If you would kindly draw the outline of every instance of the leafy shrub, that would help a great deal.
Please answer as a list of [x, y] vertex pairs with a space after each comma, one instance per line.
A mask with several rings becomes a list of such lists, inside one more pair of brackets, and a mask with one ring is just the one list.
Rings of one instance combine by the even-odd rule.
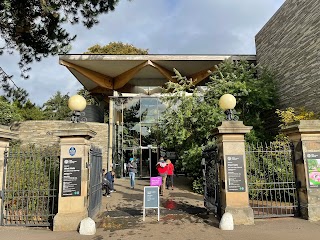
[[193, 184], [192, 188], [195, 193], [203, 194], [204, 193], [203, 184], [203, 178], [198, 178], [194, 180], [193, 179], [192, 186]]
[[53, 201], [52, 196], [57, 195], [57, 190], [59, 178], [59, 148], [55, 146], [48, 148], [43, 148], [32, 146], [22, 147], [17, 145], [15, 146], [11, 146], [7, 154], [5, 200], [4, 202], [7, 213], [11, 216], [6, 220], [11, 221], [23, 221], [27, 222], [32, 221], [48, 221], [48, 218], [53, 211], [57, 207]]
[[279, 116], [281, 124], [280, 127], [283, 127], [289, 124], [290, 123], [301, 120], [310, 120], [317, 119], [320, 117], [312, 111], [309, 111], [302, 107], [295, 109], [291, 107], [289, 107], [284, 110], [280, 110], [278, 109], [276, 110], [276, 114]]
[[250, 199], [262, 199], [277, 200], [288, 199], [294, 200], [293, 195], [293, 191], [286, 189], [289, 187], [293, 187], [294, 181], [292, 157], [292, 153], [289, 141], [276, 141], [269, 144], [269, 145], [263, 144], [251, 145], [247, 145], [246, 157], [247, 161], [247, 171], [249, 187], [249, 195]]

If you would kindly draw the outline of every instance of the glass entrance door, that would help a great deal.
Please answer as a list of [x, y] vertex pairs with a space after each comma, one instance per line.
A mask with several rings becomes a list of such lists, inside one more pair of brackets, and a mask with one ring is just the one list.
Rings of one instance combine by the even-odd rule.
[[159, 159], [159, 148], [151, 145], [147, 146], [141, 146], [141, 150], [137, 160], [138, 169], [138, 173], [139, 177], [144, 178], [148, 178], [152, 176], [156, 176], [157, 175], [155, 166], [156, 168], [157, 159]]
[[160, 115], [165, 107], [157, 97], [135, 96], [131, 97], [117, 97], [113, 98], [113, 116], [112, 121], [114, 125], [113, 129], [114, 133], [113, 138], [109, 141], [112, 141], [113, 162], [119, 167], [119, 176], [127, 177], [126, 166], [130, 157], [134, 158], [137, 164], [137, 177], [145, 178], [146, 177], [157, 176], [155, 167], [160, 154], [158, 145], [160, 145], [158, 133], [159, 133]]

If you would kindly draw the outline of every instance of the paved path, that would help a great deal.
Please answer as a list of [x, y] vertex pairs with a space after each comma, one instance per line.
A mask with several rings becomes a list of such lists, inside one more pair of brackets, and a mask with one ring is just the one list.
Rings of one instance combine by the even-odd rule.
[[113, 193], [110, 198], [104, 197], [101, 211], [96, 220], [98, 228], [95, 236], [82, 236], [75, 231], [65, 232], [53, 232], [47, 229], [39, 228], [5, 227], [0, 227], [0, 240], [30, 240], [41, 239], [50, 240], [57, 239], [80, 240], [94, 240], [113, 239], [118, 240], [122, 239], [139, 240], [151, 239], [156, 240], [168, 239], [187, 240], [206, 240], [210, 239], [219, 240], [240, 239], [251, 240], [273, 240], [282, 239], [284, 240], [319, 239], [320, 233], [320, 222], [312, 223], [305, 220], [294, 218], [284, 218], [261, 220], [256, 220], [255, 225], [249, 226], [235, 226], [235, 230], [231, 231], [223, 231], [218, 228], [218, 222], [212, 214], [207, 215], [206, 211], [203, 207], [203, 199], [201, 195], [195, 194], [188, 189], [189, 183], [185, 178], [181, 177], [176, 179], [176, 186], [174, 190], [167, 190], [161, 200], [161, 217], [158, 223], [157, 216], [153, 210], [149, 210], [145, 222], [142, 221], [142, 213], [143, 187], [150, 183], [146, 180], [137, 180], [135, 189], [129, 189], [129, 179], [116, 179], [115, 185], [117, 192]]

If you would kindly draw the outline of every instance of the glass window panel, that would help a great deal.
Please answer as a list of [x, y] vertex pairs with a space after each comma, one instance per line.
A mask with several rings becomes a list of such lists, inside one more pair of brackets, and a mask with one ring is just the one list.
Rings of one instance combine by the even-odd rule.
[[126, 146], [139, 146], [140, 144], [140, 128], [139, 123], [130, 122], [128, 123], [124, 123], [123, 130], [123, 144]]
[[124, 123], [129, 122], [140, 122], [140, 103], [139, 99], [135, 98], [127, 98], [126, 104], [124, 104], [123, 113], [123, 119]]

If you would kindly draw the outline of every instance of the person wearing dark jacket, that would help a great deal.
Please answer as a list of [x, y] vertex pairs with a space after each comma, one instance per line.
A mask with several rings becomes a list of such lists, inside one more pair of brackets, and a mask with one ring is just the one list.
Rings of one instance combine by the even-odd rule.
[[134, 189], [135, 183], [135, 175], [137, 172], [137, 165], [132, 157], [131, 159], [130, 157], [129, 162], [127, 165], [127, 168], [129, 173], [130, 181], [130, 188], [133, 189]]
[[110, 192], [116, 192], [116, 190], [114, 188], [114, 179], [115, 173], [112, 169], [111, 167], [111, 170], [106, 173], [106, 177], [108, 181], [110, 184]]
[[105, 196], [110, 197], [111, 183], [108, 179], [108, 173], [109, 172], [105, 173], [105, 169], [103, 169], [102, 184], [102, 190], [106, 192], [102, 195]]

